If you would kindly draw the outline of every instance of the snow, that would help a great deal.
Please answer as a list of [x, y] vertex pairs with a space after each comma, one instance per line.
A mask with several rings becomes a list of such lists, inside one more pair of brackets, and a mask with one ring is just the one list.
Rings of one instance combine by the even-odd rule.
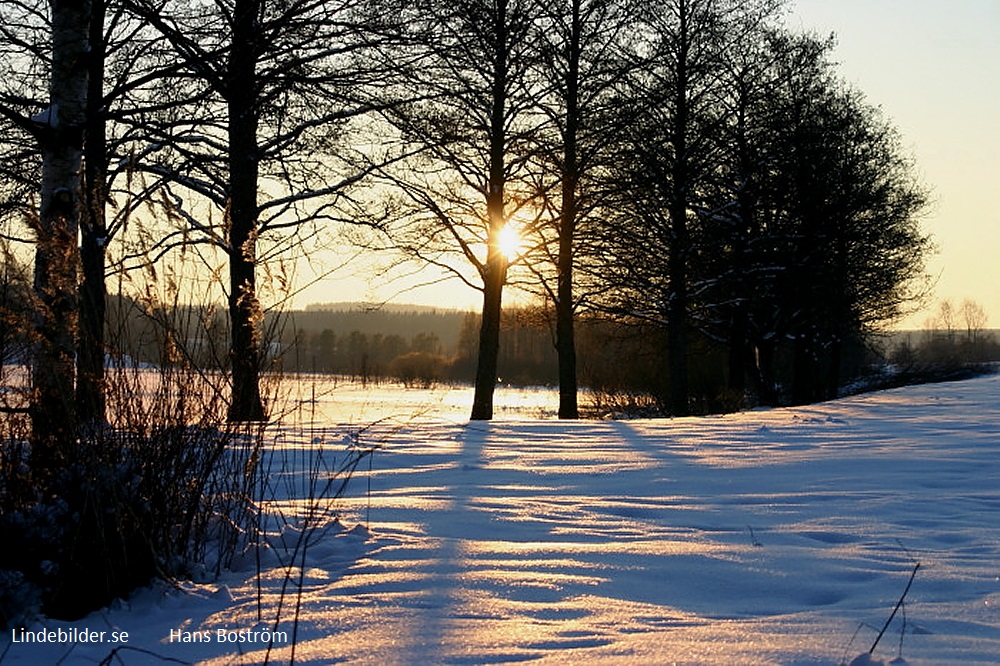
[[[456, 418], [452, 389], [408, 393], [403, 418], [378, 419], [399, 402], [383, 391], [341, 387], [312, 400], [308, 410], [322, 427], [277, 426], [271, 455], [281, 457], [282, 493], [271, 498], [268, 543], [219, 580], [157, 585], [75, 623], [46, 620], [28, 629], [128, 632], [128, 643], [0, 643], [0, 663], [95, 664], [119, 647], [116, 664], [162, 663], [161, 659], [211, 664], [288, 663], [294, 650], [295, 663], [424, 664], [570, 663], [709, 664], [997, 664], [1000, 644], [1000, 376], [961, 382], [910, 387], [817, 405], [704, 418], [566, 423], [505, 414], [505, 420], [472, 423]], [[345, 497], [330, 503], [311, 501], [308, 470], [318, 456], [344, 458], [346, 446], [379, 447], [359, 467]], [[899, 600], [918, 561], [919, 569], [900, 609], [871, 655], [869, 649]], [[552, 395], [521, 393], [530, 415], [545, 413]], [[331, 425], [339, 408], [355, 415], [353, 424]], [[293, 519], [317, 504], [321, 509], [311, 524]]]
[[46, 127], [56, 129], [58, 125], [59, 116], [57, 103], [52, 103], [44, 110], [36, 114], [30, 115], [30, 120], [42, 127]]

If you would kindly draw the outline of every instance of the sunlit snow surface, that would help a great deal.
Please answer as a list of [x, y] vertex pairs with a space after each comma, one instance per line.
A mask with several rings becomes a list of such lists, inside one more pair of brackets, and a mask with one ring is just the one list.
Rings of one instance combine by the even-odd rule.
[[[908, 388], [812, 406], [706, 418], [562, 423], [534, 418], [549, 413], [554, 396], [521, 394], [530, 418], [471, 423], [462, 420], [470, 395], [448, 391], [390, 394], [343, 387], [309, 396], [306, 411], [317, 427], [279, 426], [272, 433], [283, 493], [269, 504], [289, 519], [307, 509], [308, 482], [301, 472], [319, 457], [343, 457], [345, 441], [379, 447], [357, 470], [346, 497], [334, 507], [342, 518], [314, 534], [301, 569], [280, 546], [260, 554], [266, 568], [258, 578], [252, 552], [239, 571], [209, 583], [154, 588], [74, 624], [49, 621], [44, 626], [130, 631], [129, 644], [116, 655], [126, 664], [163, 663], [153, 656], [216, 664], [263, 663], [266, 644], [169, 643], [170, 631], [273, 628], [286, 572], [291, 574], [277, 627], [290, 632], [299, 605], [295, 663], [432, 664], [554, 663], [721, 664], [838, 664], [866, 654], [902, 593], [917, 560], [921, 565], [904, 605], [872, 655], [877, 662], [916, 664], [1000, 663], [1000, 377], [989, 378]], [[3, 663], [97, 663], [112, 646], [13, 644]], [[286, 664], [292, 646], [275, 644], [268, 658]], [[292, 544], [299, 532], [287, 525], [280, 537]]]

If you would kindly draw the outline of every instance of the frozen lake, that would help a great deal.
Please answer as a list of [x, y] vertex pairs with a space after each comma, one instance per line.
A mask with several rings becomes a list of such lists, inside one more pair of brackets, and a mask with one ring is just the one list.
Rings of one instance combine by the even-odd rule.
[[[395, 421], [427, 420], [460, 421], [468, 420], [473, 399], [473, 388], [468, 385], [440, 385], [429, 388], [409, 388], [399, 383], [388, 382], [364, 384], [341, 377], [318, 375], [284, 377], [280, 382], [273, 401], [275, 414], [288, 413], [306, 422], [367, 424], [388, 419]], [[555, 388], [498, 386], [494, 398], [494, 419], [499, 420], [531, 418], [554, 418], [558, 410], [558, 392]]]
[[[473, 387], [460, 384], [439, 384], [429, 388], [411, 388], [394, 381], [362, 383], [343, 376], [291, 374], [279, 378], [264, 376], [261, 389], [268, 403], [272, 420], [299, 423], [364, 425], [387, 420], [402, 422], [417, 420], [462, 421], [468, 419], [473, 399]], [[528, 418], [554, 418], [558, 410], [558, 390], [545, 387], [517, 387], [501, 385], [495, 390], [494, 419], [501, 420]], [[110, 392], [152, 395], [164, 375], [154, 368], [127, 368], [121, 371], [109, 367], [107, 379], [118, 387]], [[30, 375], [23, 366], [4, 366], [0, 374], [0, 398], [12, 406], [23, 406]], [[169, 371], [171, 386], [182, 386], [184, 391], [191, 391], [199, 384], [205, 393], [211, 383], [223, 395], [229, 395], [224, 381], [219, 375]]]

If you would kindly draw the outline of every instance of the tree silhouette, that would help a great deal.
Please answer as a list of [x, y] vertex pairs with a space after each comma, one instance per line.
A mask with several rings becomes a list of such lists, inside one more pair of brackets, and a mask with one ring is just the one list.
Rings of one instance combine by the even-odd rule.
[[[410, 255], [449, 271], [483, 294], [475, 387], [471, 419], [492, 419], [494, 389], [496, 385], [503, 289], [508, 279], [509, 259], [500, 249], [500, 234], [520, 210], [529, 209], [535, 197], [527, 173], [530, 139], [542, 119], [531, 114], [533, 103], [531, 65], [534, 54], [531, 42], [539, 7], [530, 0], [466, 0], [458, 3], [430, 3], [413, 14], [411, 28], [414, 66], [406, 71], [416, 102], [393, 107], [386, 117], [408, 150], [420, 151], [417, 158], [399, 163], [399, 168], [382, 174], [400, 193], [399, 223], [392, 231], [394, 245]], [[453, 259], [456, 254], [473, 267], [478, 281], [469, 279]]]
[[[190, 108], [191, 121], [165, 123], [157, 140], [163, 148], [158, 160], [140, 166], [187, 189], [187, 198], [204, 197], [222, 212], [222, 225], [209, 225], [185, 208], [184, 196], [174, 192], [175, 212], [186, 224], [157, 241], [158, 252], [189, 242], [191, 229], [227, 254], [229, 272], [227, 290], [231, 331], [230, 358], [233, 388], [228, 418], [233, 421], [256, 421], [266, 416], [260, 391], [262, 306], [259, 300], [257, 268], [262, 259], [259, 242], [267, 237], [277, 244], [268, 252], [271, 257], [300, 241], [308, 225], [328, 221], [353, 221], [357, 218], [343, 211], [347, 191], [372, 167], [367, 154], [345, 161], [344, 156], [354, 148], [343, 138], [352, 121], [384, 103], [370, 94], [385, 76], [368, 62], [360, 69], [357, 54], [393, 33], [378, 6], [358, 0], [277, 2], [272, 0], [228, 0], [216, 3], [155, 2], [151, 0], [124, 0], [132, 11], [151, 23], [165, 38], [189, 75], [209, 89], [211, 98]], [[261, 200], [262, 189], [270, 195]]]
[[629, 51], [629, 32], [633, 24], [635, 6], [622, 0], [570, 0], [546, 4], [537, 41], [541, 50], [538, 74], [544, 94], [538, 104], [549, 122], [543, 137], [541, 177], [557, 182], [539, 189], [546, 194], [546, 207], [551, 210], [551, 224], [541, 226], [540, 233], [552, 237], [543, 244], [545, 261], [556, 269], [554, 278], [536, 265], [535, 273], [555, 309], [555, 343], [559, 366], [560, 418], [578, 418], [577, 365], [574, 325], [575, 314], [585, 294], [575, 294], [575, 270], [581, 262], [591, 263], [602, 250], [592, 242], [596, 216], [601, 213], [607, 186], [604, 176], [611, 147], [620, 139], [628, 121], [619, 103], [622, 85], [638, 61]]

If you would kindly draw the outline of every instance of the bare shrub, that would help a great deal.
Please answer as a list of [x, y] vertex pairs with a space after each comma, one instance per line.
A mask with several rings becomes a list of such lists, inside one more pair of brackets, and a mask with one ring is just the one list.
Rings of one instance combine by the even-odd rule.
[[248, 533], [246, 524], [254, 510], [255, 465], [261, 441], [259, 433], [224, 425], [218, 391], [205, 387], [201, 375], [164, 368], [157, 371], [120, 367], [109, 374], [112, 422], [82, 429], [75, 441], [72, 462], [43, 483], [29, 477], [26, 465], [27, 425], [7, 417], [0, 456], [3, 487], [20, 490], [4, 492], [0, 534], [21, 546], [0, 553], [0, 599], [18, 597], [21, 602], [2, 609], [1, 623], [24, 622], [32, 609], [24, 607], [37, 599], [37, 608], [49, 616], [74, 620], [157, 577], [190, 576], [195, 563], [208, 563], [218, 570], [225, 566]]
[[618, 388], [605, 387], [600, 389], [592, 389], [585, 394], [581, 407], [581, 414], [593, 418], [645, 418], [662, 416], [664, 412], [664, 406], [657, 398], [649, 393]]
[[[223, 569], [253, 532], [256, 509], [257, 467], [264, 423], [227, 424], [229, 382], [224, 363], [211, 344], [215, 318], [204, 315], [211, 306], [197, 307], [181, 301], [179, 288], [169, 287], [161, 295], [148, 288], [115, 300], [115, 318], [108, 323], [108, 366], [103, 383], [107, 400], [106, 419], [79, 425], [70, 436], [65, 463], [43, 475], [30, 467], [32, 426], [23, 410], [28, 398], [27, 370], [22, 366], [4, 370], [6, 409], [0, 417], [0, 538], [20, 545], [0, 554], [0, 624], [24, 624], [37, 612], [61, 619], [78, 618], [156, 578], [185, 577]], [[119, 281], [119, 294], [125, 293], [128, 281]]]
[[430, 388], [442, 379], [447, 362], [441, 355], [418, 351], [406, 353], [393, 359], [389, 366], [390, 375], [402, 382], [406, 387], [415, 387]]

